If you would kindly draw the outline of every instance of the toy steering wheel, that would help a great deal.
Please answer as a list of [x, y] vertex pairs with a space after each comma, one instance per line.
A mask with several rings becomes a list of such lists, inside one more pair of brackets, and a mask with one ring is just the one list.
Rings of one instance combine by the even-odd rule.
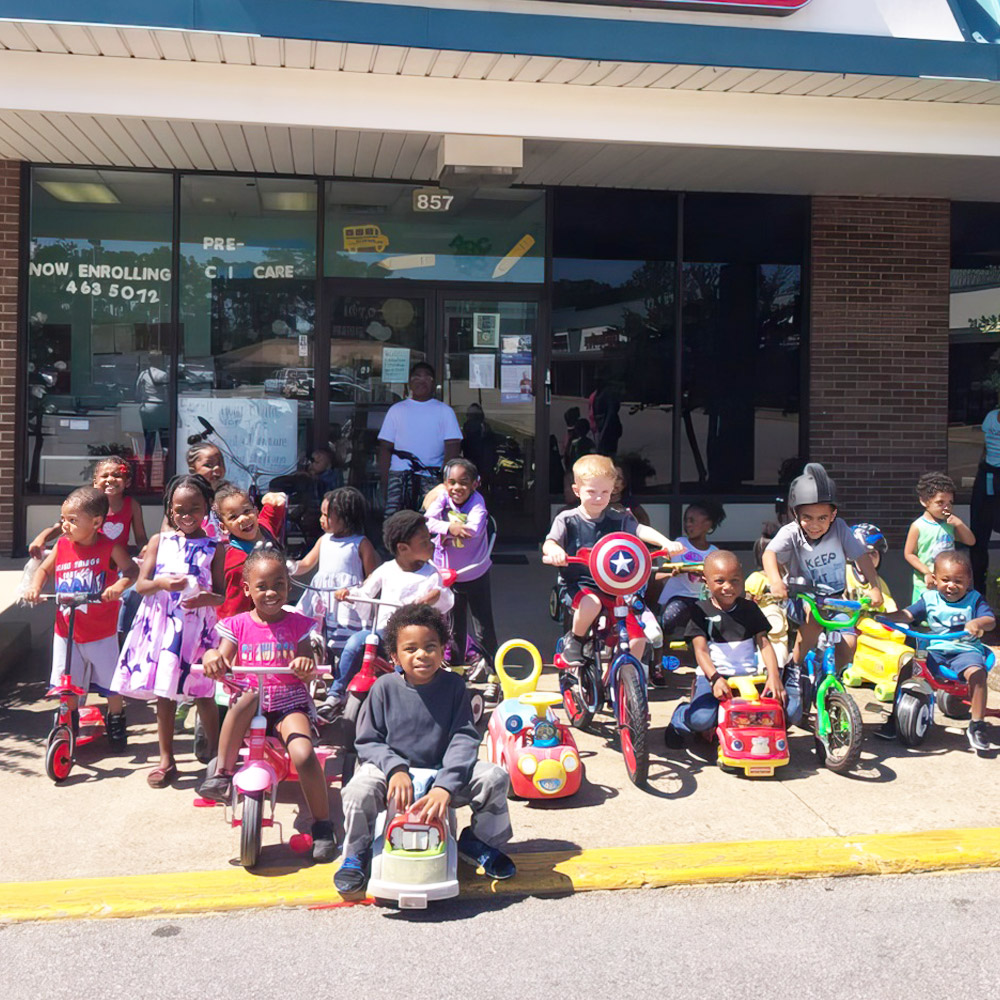
[[544, 718], [547, 709], [563, 703], [563, 698], [561, 694], [546, 692], [532, 691], [520, 695], [519, 700], [520, 702], [533, 708], [538, 718]]

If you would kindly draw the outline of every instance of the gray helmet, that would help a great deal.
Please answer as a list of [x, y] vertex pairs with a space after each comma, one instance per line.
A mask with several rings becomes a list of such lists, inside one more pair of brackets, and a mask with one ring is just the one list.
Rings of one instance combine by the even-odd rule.
[[793, 480], [789, 489], [788, 505], [793, 511], [804, 505], [819, 503], [828, 503], [836, 505], [836, 494], [835, 485], [822, 465], [817, 463], [809, 463], [805, 466], [803, 474]]

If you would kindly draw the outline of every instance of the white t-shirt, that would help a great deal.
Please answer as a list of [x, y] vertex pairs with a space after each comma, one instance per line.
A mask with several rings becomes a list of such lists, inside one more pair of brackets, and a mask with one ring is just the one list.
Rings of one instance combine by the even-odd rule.
[[[448, 405], [436, 399], [421, 401], [406, 399], [393, 405], [387, 412], [377, 438], [390, 443], [397, 449], [410, 452], [426, 465], [435, 468], [443, 465], [445, 440], [461, 440], [462, 433], [454, 412]], [[409, 462], [393, 454], [390, 467], [391, 471], [407, 471], [410, 467]]]
[[[355, 599], [355, 605], [363, 617], [369, 618], [371, 606], [364, 603], [364, 597], [375, 598], [401, 605], [414, 602], [422, 596], [435, 589], [440, 589], [440, 596], [433, 606], [444, 615], [453, 608], [454, 598], [450, 589], [442, 585], [441, 577], [433, 564], [427, 563], [414, 572], [407, 572], [393, 559], [382, 564], [359, 586], [350, 589], [350, 596]], [[381, 605], [376, 605], [377, 611], [375, 629], [382, 629], [396, 608]]]
[[854, 562], [867, 552], [867, 546], [855, 536], [843, 519], [837, 517], [823, 537], [816, 541], [810, 540], [795, 521], [784, 525], [767, 546], [767, 550], [775, 553], [779, 564], [788, 567], [788, 578], [803, 577], [813, 585], [828, 588], [838, 594], [846, 589], [847, 562]]
[[986, 464], [1000, 468], [1000, 410], [994, 409], [987, 414], [982, 424], [982, 430], [984, 435], [986, 452], [985, 457]]
[[[659, 602], [662, 607], [672, 598], [678, 596], [698, 599], [702, 597], [703, 583], [703, 578], [701, 574], [692, 574], [684, 573], [667, 579], [664, 584], [659, 597]], [[679, 536], [677, 542], [685, 546], [685, 551], [679, 555], [671, 557], [671, 561], [694, 563], [703, 562], [709, 553], [717, 550], [717, 546], [710, 544], [703, 550], [695, 548], [686, 536]]]

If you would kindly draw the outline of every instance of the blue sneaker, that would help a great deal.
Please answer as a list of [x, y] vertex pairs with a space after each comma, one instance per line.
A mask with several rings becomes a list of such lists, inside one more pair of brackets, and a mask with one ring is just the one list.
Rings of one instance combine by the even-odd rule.
[[365, 858], [356, 856], [346, 856], [334, 877], [334, 886], [342, 895], [351, 895], [364, 892], [369, 878], [369, 870]]
[[459, 857], [475, 868], [482, 868], [487, 877], [500, 880], [511, 878], [516, 874], [516, 868], [512, 860], [501, 851], [484, 843], [472, 834], [471, 828], [466, 827], [458, 838], [457, 846]]

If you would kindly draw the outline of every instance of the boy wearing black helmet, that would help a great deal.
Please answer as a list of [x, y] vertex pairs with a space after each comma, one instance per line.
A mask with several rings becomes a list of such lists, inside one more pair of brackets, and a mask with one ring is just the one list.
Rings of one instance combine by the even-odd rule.
[[[802, 474], [792, 482], [789, 492], [789, 507], [796, 519], [781, 528], [764, 551], [763, 564], [772, 595], [780, 599], [788, 597], [785, 577], [802, 578], [829, 596], [840, 596], [846, 590], [848, 563], [855, 563], [866, 581], [878, 581], [877, 572], [866, 544], [853, 534], [849, 526], [838, 516], [835, 486], [822, 465], [809, 462]], [[800, 602], [794, 601], [789, 608], [789, 617], [800, 626], [793, 653], [793, 662], [801, 666], [806, 654], [816, 646], [822, 628], [812, 617], [804, 615]], [[857, 637], [845, 632], [837, 648], [838, 666], [844, 666], [853, 656]], [[882, 606], [883, 596], [877, 582], [868, 588], [868, 595], [874, 607]]]

